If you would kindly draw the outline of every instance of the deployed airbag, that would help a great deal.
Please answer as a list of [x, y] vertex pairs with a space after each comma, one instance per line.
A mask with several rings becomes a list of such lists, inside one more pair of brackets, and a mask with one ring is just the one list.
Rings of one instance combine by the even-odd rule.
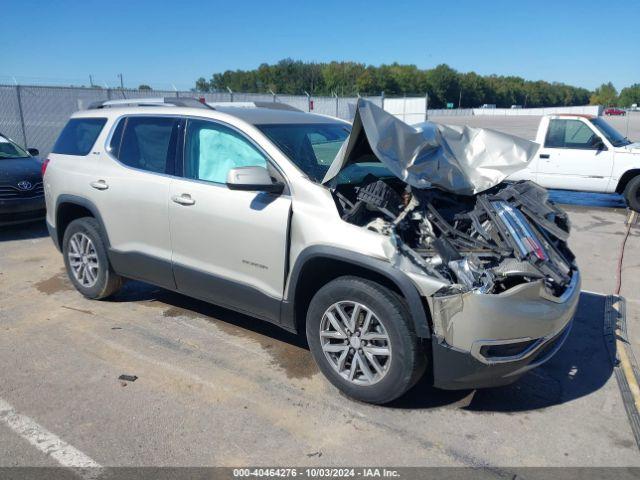
[[462, 126], [448, 126], [428, 122], [415, 126], [410, 126], [372, 103], [360, 98], [356, 108], [351, 134], [337, 155], [323, 179], [323, 183], [329, 182], [342, 170], [359, 159], [373, 155], [395, 175], [413, 187], [420, 189], [434, 187], [457, 194], [474, 195], [498, 184], [511, 174], [527, 166], [537, 151], [538, 144], [518, 137], [487, 129]]

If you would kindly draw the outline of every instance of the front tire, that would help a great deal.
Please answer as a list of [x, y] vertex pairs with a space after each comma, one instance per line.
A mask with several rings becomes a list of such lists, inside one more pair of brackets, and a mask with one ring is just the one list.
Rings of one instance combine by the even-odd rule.
[[626, 201], [629, 208], [637, 212], [640, 212], [640, 175], [638, 175], [630, 180], [626, 187], [624, 191], [624, 196]]
[[84, 217], [72, 221], [65, 230], [63, 240], [63, 256], [68, 276], [75, 287], [83, 296], [92, 299], [102, 299], [110, 296], [120, 289], [123, 282], [122, 278], [114, 272], [109, 262], [105, 246], [100, 233], [100, 227], [97, 221], [91, 217]]
[[352, 398], [369, 403], [380, 404], [387, 403], [401, 396], [416, 383], [424, 372], [426, 365], [426, 356], [416, 335], [410, 315], [400, 298], [392, 291], [374, 282], [356, 277], [341, 277], [323, 286], [312, 299], [307, 314], [306, 333], [311, 352], [321, 371], [334, 386]]

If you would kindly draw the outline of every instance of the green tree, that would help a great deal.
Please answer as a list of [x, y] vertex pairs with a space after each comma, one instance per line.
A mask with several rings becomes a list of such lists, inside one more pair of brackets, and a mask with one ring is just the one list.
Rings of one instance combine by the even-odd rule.
[[142, 84], [138, 86], [138, 90], [151, 91], [152, 91], [152, 89], [149, 85], [145, 84]]
[[[271, 90], [279, 94], [301, 94], [306, 91], [314, 95], [330, 95], [334, 92], [340, 95], [378, 95], [384, 91], [386, 95], [420, 95], [429, 94], [431, 107], [443, 108], [448, 101], [457, 105], [460, 98], [462, 107], [477, 107], [486, 103], [508, 108], [512, 104], [530, 107], [565, 105], [583, 105], [589, 102], [592, 94], [588, 90], [560, 83], [541, 81], [531, 81], [515, 76], [479, 75], [473, 72], [460, 73], [443, 63], [431, 69], [420, 69], [416, 66], [395, 63], [376, 66], [346, 61], [324, 63], [299, 61], [287, 58], [273, 64], [262, 63], [257, 69], [218, 72], [213, 74], [208, 82], [203, 76], [195, 82], [196, 91], [225, 91], [228, 87], [237, 92], [267, 92]], [[617, 95], [612, 85], [606, 84], [593, 93], [593, 100], [605, 104], [615, 103]], [[624, 102], [637, 103], [626, 98], [636, 98], [634, 85], [625, 93]], [[600, 99], [603, 92], [607, 98]]]
[[352, 62], [331, 62], [322, 69], [322, 73], [325, 87], [325, 93], [329, 94], [334, 92], [341, 96], [348, 95], [353, 95], [357, 93], [357, 88], [356, 83], [358, 78], [365, 70], [365, 65], [360, 63]]
[[461, 107], [463, 108], [476, 107], [484, 103], [487, 96], [487, 83], [485, 79], [474, 72], [471, 72], [460, 75], [460, 86], [462, 94], [461, 97]]
[[590, 98], [590, 104], [595, 105], [600, 105], [607, 106], [614, 105], [617, 101], [618, 97], [618, 93], [616, 89], [612, 83], [608, 82], [609, 83], [603, 84], [594, 91]]
[[430, 103], [435, 108], [444, 108], [448, 102], [457, 104], [460, 93], [460, 78], [458, 72], [451, 68], [445, 64], [441, 64], [431, 70], [427, 71], [426, 80], [430, 88], [428, 92], [430, 99]]
[[198, 92], [208, 92], [211, 90], [211, 86], [209, 82], [203, 77], [201, 77], [196, 80], [195, 86], [195, 90]]
[[363, 95], [370, 94], [379, 94], [382, 90], [378, 82], [378, 76], [375, 68], [370, 66], [361, 73], [356, 80], [356, 88], [359, 93]]
[[633, 104], [640, 104], [640, 83], [637, 83], [622, 89], [619, 96], [618, 103], [620, 106], [627, 107], [631, 106]]

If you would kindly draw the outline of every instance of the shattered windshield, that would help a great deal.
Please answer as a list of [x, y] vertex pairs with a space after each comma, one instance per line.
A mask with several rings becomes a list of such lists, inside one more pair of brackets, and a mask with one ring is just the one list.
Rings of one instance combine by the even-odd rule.
[[595, 118], [590, 120], [593, 125], [610, 141], [613, 146], [618, 147], [625, 146], [631, 144], [629, 140], [614, 128], [606, 121], [600, 118]]
[[27, 152], [17, 145], [5, 137], [0, 136], [0, 159], [23, 158], [31, 156]]
[[277, 124], [257, 125], [257, 127], [298, 167], [315, 182], [321, 181], [342, 145], [349, 135], [350, 130], [348, 125], [333, 123], [325, 124]]

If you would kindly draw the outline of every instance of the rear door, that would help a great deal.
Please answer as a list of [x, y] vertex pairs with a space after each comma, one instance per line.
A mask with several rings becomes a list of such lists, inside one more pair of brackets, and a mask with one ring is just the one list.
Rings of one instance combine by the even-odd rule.
[[288, 230], [291, 202], [288, 190], [278, 195], [252, 191], [229, 190], [225, 182], [229, 169], [242, 166], [265, 166], [280, 182], [284, 179], [264, 152], [244, 134], [231, 126], [209, 120], [187, 119], [183, 150], [183, 178], [176, 178], [171, 182], [169, 207], [174, 273], [178, 289], [184, 293], [239, 310], [273, 321], [278, 321], [284, 286]]
[[171, 266], [171, 245], [169, 229], [168, 206], [171, 179], [175, 169], [175, 154], [180, 122], [177, 117], [149, 116], [123, 116], [112, 133], [104, 156], [90, 183], [93, 189], [92, 199], [98, 208], [108, 233], [111, 247], [110, 258], [116, 271], [126, 276], [147, 281], [168, 288], [175, 288]]
[[537, 180], [543, 187], [552, 188], [601, 192], [606, 191], [613, 166], [613, 152], [606, 147], [602, 148], [593, 147], [594, 139], [602, 139], [597, 131], [585, 122], [577, 119], [566, 119], [558, 118], [550, 120], [543, 148], [539, 151]]

